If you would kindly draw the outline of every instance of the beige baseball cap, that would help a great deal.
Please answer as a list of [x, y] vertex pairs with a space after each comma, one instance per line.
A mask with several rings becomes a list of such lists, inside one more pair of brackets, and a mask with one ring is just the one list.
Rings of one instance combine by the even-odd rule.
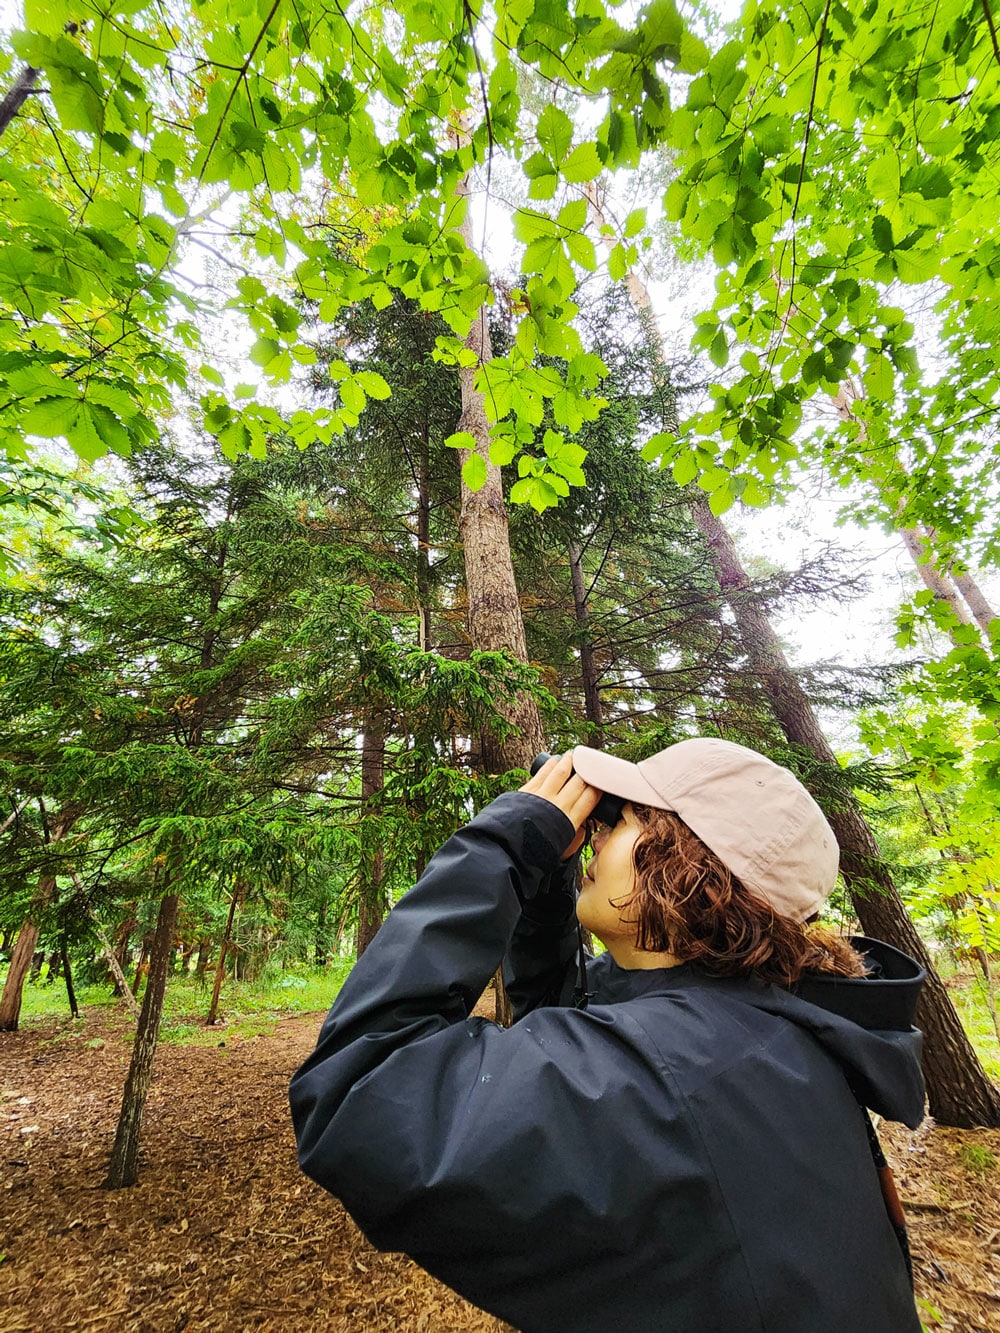
[[573, 749], [574, 769], [589, 785], [629, 801], [675, 812], [745, 886], [769, 902], [778, 913], [801, 923], [819, 910], [835, 886], [840, 852], [833, 832], [815, 800], [790, 770], [739, 744], [711, 737], [681, 741], [635, 764], [582, 745]]

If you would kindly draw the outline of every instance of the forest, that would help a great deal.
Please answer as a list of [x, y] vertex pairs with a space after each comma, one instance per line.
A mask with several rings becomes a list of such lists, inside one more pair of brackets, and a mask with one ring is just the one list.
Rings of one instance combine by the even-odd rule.
[[[794, 770], [823, 807], [842, 849], [832, 923], [894, 944], [928, 970], [920, 1008], [928, 1121], [884, 1138], [910, 1212], [919, 1310], [927, 1330], [1000, 1329], [1000, 888], [997, 455], [1000, 396], [1000, 41], [990, 3], [851, 4], [838, 0], [618, 4], [596, 0], [400, 0], [391, 10], [359, 0], [27, 0], [0, 12], [0, 1083], [10, 1220], [0, 1227], [0, 1301], [8, 1333], [53, 1328], [498, 1329], [410, 1263], [374, 1253], [338, 1207], [296, 1174], [284, 1090], [343, 979], [439, 845], [495, 795], [521, 785], [534, 754], [585, 744], [635, 761], [696, 734], [741, 741]], [[881, 610], [862, 654], [846, 642], [873, 595]], [[893, 581], [865, 574], [875, 548], [895, 553]], [[801, 543], [790, 515], [832, 515]], [[479, 1010], [510, 1022], [499, 980]], [[824, 623], [803, 647], [794, 625]]]

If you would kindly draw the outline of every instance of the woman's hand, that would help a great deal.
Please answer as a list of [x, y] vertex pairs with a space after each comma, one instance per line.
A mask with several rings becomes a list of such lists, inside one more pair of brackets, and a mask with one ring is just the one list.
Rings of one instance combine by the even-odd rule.
[[572, 751], [560, 756], [552, 756], [545, 764], [520, 790], [532, 794], [550, 802], [564, 813], [573, 825], [576, 831], [573, 839], [562, 855], [566, 861], [576, 854], [583, 844], [586, 834], [586, 822], [600, 799], [601, 792], [588, 784], [573, 772], [573, 760]]

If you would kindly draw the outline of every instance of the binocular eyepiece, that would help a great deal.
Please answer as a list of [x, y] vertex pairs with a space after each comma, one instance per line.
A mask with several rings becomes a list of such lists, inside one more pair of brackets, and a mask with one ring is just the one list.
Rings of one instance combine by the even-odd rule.
[[[625, 798], [621, 798], [605, 792], [601, 796], [591, 816], [594, 820], [612, 827], [621, 819], [623, 807], [626, 802]], [[533, 777], [552, 756], [548, 753], [542, 752], [535, 756], [530, 766], [530, 773]]]

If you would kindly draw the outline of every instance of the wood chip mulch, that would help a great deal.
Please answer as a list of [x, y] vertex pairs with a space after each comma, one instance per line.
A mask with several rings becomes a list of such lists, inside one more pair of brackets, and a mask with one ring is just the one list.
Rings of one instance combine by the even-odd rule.
[[[147, 1106], [140, 1184], [112, 1193], [101, 1188], [129, 1058], [130, 1025], [119, 1015], [91, 1010], [82, 1021], [40, 1021], [0, 1040], [0, 1333], [161, 1331], [328, 1330], [332, 1333], [500, 1333], [506, 1326], [467, 1303], [402, 1256], [379, 1254], [370, 1247], [338, 1204], [302, 1176], [297, 1167], [286, 1102], [287, 1079], [315, 1042], [320, 1015], [281, 1019], [273, 1033], [246, 1040], [220, 1029], [218, 1046], [161, 1045]], [[878, 1128], [907, 1208], [922, 1321], [931, 1333], [1000, 1333], [1000, 1131], [947, 1131], [928, 1122], [915, 1133], [885, 1123]]]

